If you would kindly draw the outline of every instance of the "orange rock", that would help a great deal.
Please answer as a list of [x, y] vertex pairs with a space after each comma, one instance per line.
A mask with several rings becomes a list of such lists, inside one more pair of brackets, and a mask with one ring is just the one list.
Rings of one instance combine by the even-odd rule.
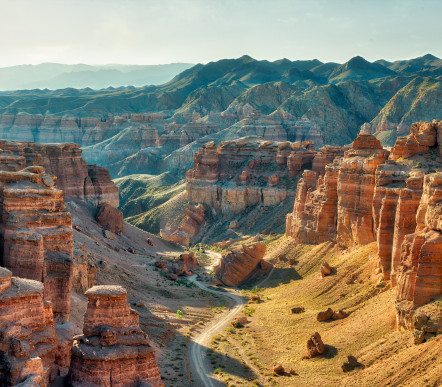
[[119, 234], [123, 231], [123, 215], [121, 211], [107, 203], [100, 206], [97, 214], [96, 219], [99, 224], [106, 229], [111, 231], [111, 232]]
[[320, 334], [317, 332], [311, 336], [307, 343], [307, 352], [306, 357], [309, 358], [317, 357], [325, 352], [325, 346], [321, 338]]
[[138, 318], [138, 313], [129, 308], [127, 301], [127, 293], [125, 289], [119, 286], [95, 286], [87, 291], [88, 305], [84, 320], [83, 335], [75, 337], [70, 370], [70, 383], [74, 386], [82, 386], [89, 383], [101, 386], [107, 386], [111, 384], [122, 385], [134, 385], [143, 382], [152, 386], [163, 386], [156, 361], [153, 348], [149, 344], [146, 336], [139, 327]]
[[215, 268], [215, 278], [221, 283], [228, 286], [237, 286], [243, 282], [253, 271], [258, 265], [263, 258], [266, 248], [264, 244], [257, 243], [250, 247], [244, 245], [232, 251], [223, 257]]

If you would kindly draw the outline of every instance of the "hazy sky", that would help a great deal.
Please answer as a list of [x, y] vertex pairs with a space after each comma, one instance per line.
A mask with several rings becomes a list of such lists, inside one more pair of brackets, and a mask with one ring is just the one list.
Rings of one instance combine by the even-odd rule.
[[369, 60], [384, 58], [390, 60], [410, 58], [430, 53], [442, 58], [442, 0], [0, 0], [0, 11], [2, 18], [0, 25], [0, 66], [47, 62], [100, 64], [109, 63], [153, 64], [176, 62], [206, 62], [223, 58], [232, 58], [247, 54], [255, 58], [273, 60], [285, 57], [293, 60], [318, 58], [323, 61], [343, 62], [358, 54]]

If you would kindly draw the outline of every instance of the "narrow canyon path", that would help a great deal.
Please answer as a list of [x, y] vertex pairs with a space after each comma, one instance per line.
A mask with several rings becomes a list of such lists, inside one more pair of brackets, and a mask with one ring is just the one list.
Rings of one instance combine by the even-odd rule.
[[[195, 380], [195, 386], [214, 387], [223, 386], [224, 384], [210, 377], [211, 371], [206, 361], [207, 355], [208, 343], [211, 337], [227, 325], [234, 317], [240, 313], [243, 305], [247, 303], [247, 298], [230, 292], [214, 290], [199, 282], [196, 275], [187, 278], [201, 289], [205, 291], [228, 299], [231, 305], [228, 311], [215, 318], [203, 331], [196, 336], [189, 342], [188, 357], [189, 364], [191, 365], [193, 379]], [[206, 252], [213, 257], [221, 259], [222, 255], [213, 251]], [[258, 285], [260, 285], [268, 279], [272, 275], [274, 266], [268, 274]]]

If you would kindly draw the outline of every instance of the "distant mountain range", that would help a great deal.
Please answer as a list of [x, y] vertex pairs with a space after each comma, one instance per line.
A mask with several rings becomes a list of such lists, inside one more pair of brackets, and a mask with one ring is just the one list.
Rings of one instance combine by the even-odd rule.
[[[146, 113], [161, 112], [163, 119], [154, 125], [159, 134], [179, 135], [185, 130], [178, 125], [216, 125], [220, 131], [245, 118], [246, 113], [253, 109], [284, 125], [296, 125], [296, 119], [312, 121], [314, 128], [318, 127], [324, 143], [340, 145], [350, 143], [361, 129], [373, 133], [383, 133], [380, 138], [389, 146], [400, 133], [406, 132], [413, 121], [442, 118], [442, 60], [432, 55], [428, 54], [419, 58], [389, 62], [385, 60], [370, 62], [359, 56], [354, 57], [344, 64], [332, 63], [323, 63], [316, 59], [297, 61], [285, 59], [274, 61], [256, 60], [246, 55], [236, 59], [225, 59], [205, 64], [198, 64], [186, 69], [164, 84], [139, 87], [112, 87], [94, 91], [91, 84], [85, 89], [68, 88], [56, 90], [29, 90], [0, 92], [0, 114], [89, 117], [98, 117], [104, 120], [110, 115], [122, 115], [128, 113]], [[104, 68], [95, 73], [80, 66], [77, 71], [69, 74], [91, 73], [97, 75], [116, 71], [122, 74], [133, 74], [140, 70], [127, 65], [114, 69]], [[5, 131], [13, 132], [16, 124], [3, 124]], [[29, 73], [22, 81], [31, 82], [33, 74]], [[169, 66], [190, 66], [184, 63]], [[146, 75], [145, 84], [152, 83]]]
[[36, 89], [37, 88], [44, 89], [81, 88], [87, 88], [100, 89], [109, 87], [132, 86], [158, 85], [171, 80], [175, 75], [189, 68], [194, 64], [182, 63], [176, 63], [160, 65], [123, 65], [119, 64], [99, 65], [90, 65], [80, 64], [70, 65], [54, 63], [43, 63], [38, 65], [22, 65], [0, 68], [0, 90]]

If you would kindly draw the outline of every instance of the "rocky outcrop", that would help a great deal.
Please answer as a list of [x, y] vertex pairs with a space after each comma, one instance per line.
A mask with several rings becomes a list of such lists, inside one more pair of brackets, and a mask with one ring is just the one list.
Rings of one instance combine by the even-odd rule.
[[214, 281], [227, 286], [238, 286], [258, 267], [264, 256], [266, 248], [264, 244], [257, 243], [250, 247], [243, 245], [233, 250], [223, 257], [215, 268], [214, 270], [215, 274]]
[[383, 163], [388, 158], [388, 151], [383, 150], [378, 140], [373, 135], [359, 135], [350, 148], [346, 150], [342, 158], [337, 158], [333, 163], [326, 166], [324, 176], [317, 177], [317, 173], [313, 171], [305, 171], [302, 178], [299, 182], [293, 213], [288, 215], [286, 221], [286, 234], [292, 236], [300, 242], [319, 243], [329, 240], [336, 240], [343, 246], [350, 247], [356, 244], [364, 244], [374, 240], [373, 228], [372, 205], [375, 182], [375, 174], [377, 166]]
[[143, 383], [150, 386], [163, 386], [155, 358], [154, 349], [150, 346], [146, 336], [139, 327], [138, 318], [138, 313], [128, 307], [126, 290], [119, 286], [95, 286], [87, 291], [88, 303], [87, 309], [84, 319], [83, 335], [74, 337], [70, 374], [70, 383], [74, 386], [81, 386], [88, 384], [99, 386], [137, 386]]
[[118, 234], [122, 232], [124, 223], [123, 216], [122, 212], [117, 209], [108, 203], [105, 203], [99, 207], [96, 217], [97, 222], [105, 229]]
[[[437, 120], [433, 120], [433, 122], [420, 122], [412, 124], [410, 129], [411, 133], [409, 135], [402, 137], [398, 137], [389, 159], [396, 160], [401, 158], [405, 159], [419, 153], [428, 152], [430, 148], [436, 145], [438, 135], [442, 130], [442, 121]], [[442, 155], [442, 145], [439, 141], [438, 148], [439, 154]]]
[[[286, 234], [303, 243], [319, 243], [333, 239], [342, 246], [350, 247], [376, 241], [379, 255], [378, 272], [382, 273], [382, 278], [397, 286], [397, 317], [399, 325], [410, 328], [414, 310], [442, 294], [442, 177], [441, 172], [427, 173], [438, 163], [434, 148], [439, 149], [438, 137], [442, 130], [441, 122], [436, 120], [431, 123], [412, 124], [412, 132], [409, 136], [398, 139], [388, 159], [388, 151], [382, 149], [378, 140], [370, 134], [360, 134], [342, 158], [335, 159], [333, 163], [327, 165], [323, 176], [313, 171], [305, 171], [299, 183], [293, 213], [286, 217]], [[419, 153], [431, 151], [428, 163], [432, 168], [423, 166], [418, 162], [406, 159]]]
[[57, 365], [55, 364], [57, 348], [57, 338], [54, 325], [51, 302], [44, 301], [43, 284], [40, 282], [16, 277], [12, 277], [12, 273], [7, 268], [0, 268], [0, 351], [2, 358], [0, 365], [0, 385], [5, 386], [12, 386], [21, 383], [38, 386], [46, 386], [53, 380], [57, 373]]
[[16, 142], [0, 140], [0, 157], [2, 161], [2, 170], [12, 170], [17, 171], [27, 166], [42, 166], [49, 174], [57, 176], [57, 187], [63, 191], [65, 199], [74, 198], [85, 200], [96, 206], [104, 203], [108, 203], [115, 207], [119, 205], [118, 190], [113, 183], [107, 170], [104, 168], [94, 165], [87, 165], [85, 161], [82, 157], [82, 152], [77, 144], [42, 144], [27, 142]]
[[12, 271], [14, 275], [44, 282], [44, 299], [52, 302], [55, 321], [59, 322], [68, 320], [69, 316], [73, 264], [72, 217], [65, 207], [62, 191], [54, 187], [55, 178], [45, 173], [42, 167], [29, 167], [19, 172], [0, 172], [0, 234], [2, 250], [2, 264]]
[[416, 231], [405, 236], [403, 241], [398, 264], [396, 278], [398, 287], [397, 302], [397, 318], [400, 325], [409, 327], [415, 309], [434, 299], [442, 293], [442, 172], [424, 176], [423, 190], [416, 216]]
[[222, 142], [218, 147], [212, 142], [206, 144], [194, 155], [194, 169], [187, 172], [187, 182], [186, 189], [188, 201], [203, 203], [226, 215], [238, 214], [248, 206], [256, 204], [261, 204], [265, 206], [276, 205], [290, 196], [294, 196], [294, 187], [291, 187], [290, 180], [308, 164], [312, 162], [315, 153], [311, 143], [274, 142], [251, 138], [243, 138], [238, 140]]
[[163, 238], [185, 246], [189, 246], [190, 241], [193, 237], [197, 235], [201, 227], [205, 220], [205, 207], [200, 203], [195, 206], [190, 205], [185, 213], [185, 217], [178, 229], [173, 230], [169, 229], [160, 229], [160, 236]]

